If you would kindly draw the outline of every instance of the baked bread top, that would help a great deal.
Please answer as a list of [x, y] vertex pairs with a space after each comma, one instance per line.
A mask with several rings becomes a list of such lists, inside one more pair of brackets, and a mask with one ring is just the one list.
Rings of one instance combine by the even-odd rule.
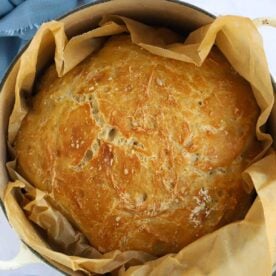
[[159, 256], [171, 252], [176, 252], [199, 237], [243, 216], [251, 204], [252, 194], [245, 193], [241, 173], [261, 149], [255, 137], [255, 126], [259, 111], [249, 84], [236, 73], [219, 50], [214, 47], [201, 67], [151, 54], [131, 42], [129, 35], [117, 35], [109, 39], [101, 49], [61, 78], [57, 77], [53, 64], [43, 75], [31, 103], [30, 110], [23, 122], [16, 138], [17, 169], [30, 183], [47, 192], [54, 198], [60, 209], [86, 236], [92, 245], [104, 253], [115, 249], [126, 250], [141, 250]]

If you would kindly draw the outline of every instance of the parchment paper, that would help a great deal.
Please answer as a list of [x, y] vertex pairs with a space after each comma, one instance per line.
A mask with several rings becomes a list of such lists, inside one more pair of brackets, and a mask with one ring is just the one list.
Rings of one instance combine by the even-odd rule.
[[43, 24], [22, 56], [16, 78], [14, 108], [10, 118], [8, 132], [8, 142], [11, 147], [22, 120], [28, 111], [24, 98], [31, 93], [37, 68], [37, 61], [41, 56], [40, 48], [43, 42], [55, 47], [55, 64], [59, 76], [63, 75], [101, 46], [103, 37], [129, 31], [133, 42], [154, 54], [195, 64], [200, 67], [215, 42], [238, 73], [250, 82], [261, 112], [256, 127], [257, 138], [262, 141], [264, 151], [257, 157], [258, 161], [245, 171], [244, 176], [246, 183], [250, 186], [254, 185], [258, 195], [244, 220], [230, 224], [192, 243], [176, 254], [169, 254], [158, 259], [145, 253], [136, 251], [121, 252], [117, 250], [103, 255], [89, 245], [83, 234], [76, 230], [58, 210], [50, 196], [25, 181], [15, 170], [15, 161], [9, 162], [7, 166], [12, 180], [5, 189], [4, 202], [9, 220], [24, 241], [43, 256], [74, 271], [78, 270], [87, 273], [102, 273], [114, 271], [122, 275], [186, 275], [271, 275], [272, 265], [275, 259], [276, 235], [276, 155], [270, 148], [272, 141], [271, 135], [262, 132], [260, 128], [266, 123], [272, 108], [274, 99], [270, 77], [260, 35], [252, 21], [244, 17], [226, 16], [217, 18], [214, 22], [191, 33], [184, 42], [179, 42], [179, 36], [168, 30], [153, 28], [125, 17], [111, 16], [104, 18], [96, 29], [72, 38], [68, 41], [64, 31], [63, 23], [54, 21]]

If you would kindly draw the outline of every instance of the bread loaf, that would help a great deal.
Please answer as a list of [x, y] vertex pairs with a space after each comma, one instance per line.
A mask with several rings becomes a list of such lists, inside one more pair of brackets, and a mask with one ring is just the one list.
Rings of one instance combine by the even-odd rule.
[[255, 137], [255, 127], [259, 110], [249, 84], [237, 74], [219, 50], [214, 47], [201, 67], [187, 63], [154, 55], [132, 43], [129, 35], [117, 35], [109, 39], [97, 53], [93, 54], [63, 77], [58, 78], [53, 65], [42, 75], [30, 105], [30, 110], [24, 119], [15, 141], [17, 160], [17, 170], [33, 185], [49, 193], [59, 207], [75, 226], [83, 232], [93, 246], [103, 253], [113, 250], [140, 250], [158, 256], [177, 251], [198, 238], [228, 223], [243, 217], [252, 202], [252, 194], [245, 191], [241, 173], [260, 151], [260, 146]]

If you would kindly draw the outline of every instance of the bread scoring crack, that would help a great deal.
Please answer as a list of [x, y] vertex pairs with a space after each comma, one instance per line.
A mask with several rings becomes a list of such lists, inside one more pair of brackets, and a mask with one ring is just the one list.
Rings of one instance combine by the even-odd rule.
[[153, 156], [147, 156], [141, 152], [145, 146], [134, 136], [127, 138], [121, 133], [119, 129], [112, 125], [107, 123], [102, 113], [100, 112], [99, 105], [95, 91], [94, 94], [82, 95], [79, 97], [76, 96], [72, 98], [79, 104], [89, 103], [90, 107], [90, 113], [91, 117], [95, 122], [100, 129], [97, 134], [90, 147], [86, 151], [82, 159], [79, 164], [71, 167], [78, 171], [83, 169], [89, 162], [99, 152], [100, 146], [102, 141], [108, 143], [117, 147], [122, 147], [126, 148], [129, 154], [135, 154], [142, 164], [146, 167], [150, 160], [157, 159]]

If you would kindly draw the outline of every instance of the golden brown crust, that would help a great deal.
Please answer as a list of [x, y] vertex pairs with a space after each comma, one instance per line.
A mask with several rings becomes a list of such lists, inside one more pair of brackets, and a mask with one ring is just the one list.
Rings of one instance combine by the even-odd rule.
[[236, 73], [218, 50], [214, 48], [202, 67], [153, 55], [131, 43], [129, 36], [121, 35], [112, 37], [101, 50], [60, 79], [55, 76], [53, 65], [43, 78], [31, 110], [24, 120], [16, 140], [16, 148], [18, 160], [18, 170], [34, 185], [49, 192], [71, 219], [83, 232], [94, 246], [104, 253], [114, 249], [129, 250], [142, 250], [159, 256], [169, 252], [175, 252], [194, 240], [243, 215], [250, 203], [251, 195], [244, 193], [241, 174], [260, 148], [255, 139], [255, 126], [259, 111], [249, 84]]

